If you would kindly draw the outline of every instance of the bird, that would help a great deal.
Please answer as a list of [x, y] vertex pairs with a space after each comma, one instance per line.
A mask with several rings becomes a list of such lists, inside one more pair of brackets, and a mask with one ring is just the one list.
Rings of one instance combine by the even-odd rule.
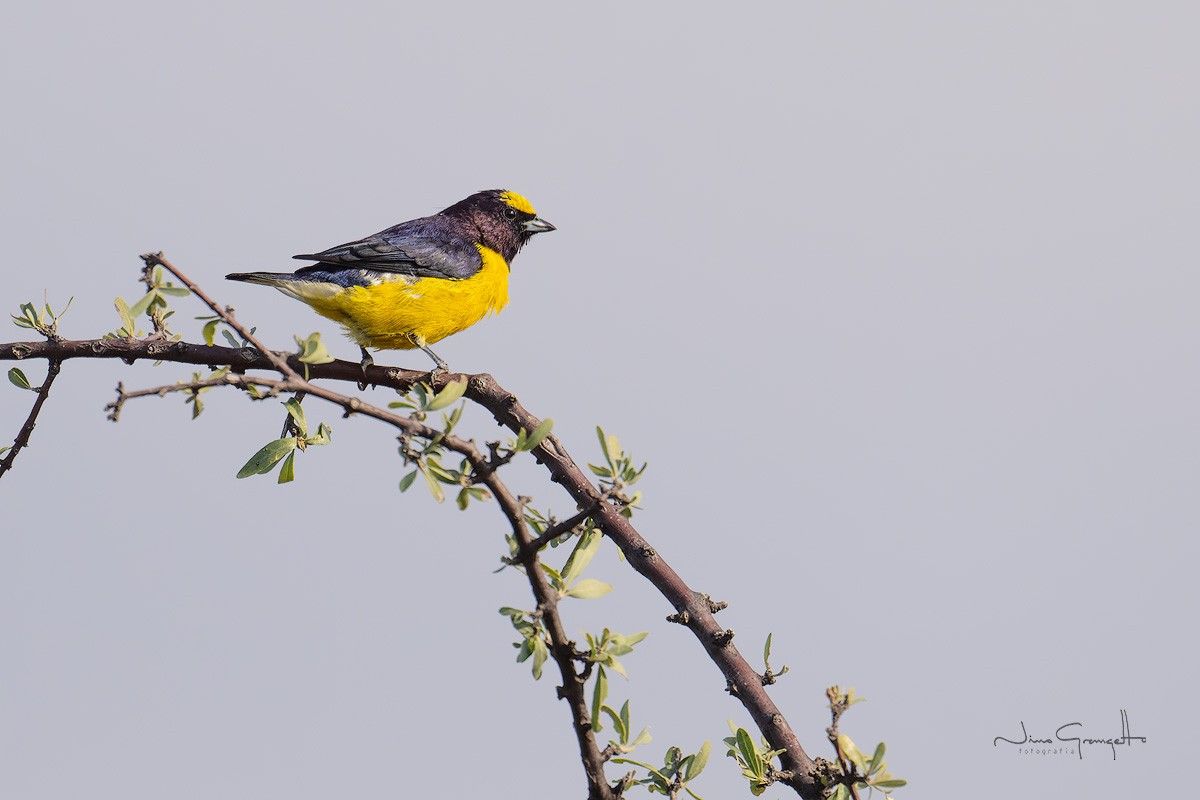
[[402, 222], [377, 233], [317, 253], [296, 255], [292, 258], [313, 262], [290, 273], [256, 272], [227, 274], [226, 279], [273, 287], [313, 308], [317, 313], [340, 324], [361, 349], [363, 371], [375, 362], [368, 349], [421, 349], [433, 359], [436, 371], [448, 371], [447, 363], [428, 346], [475, 324], [490, 313], [497, 313], [508, 304], [508, 281], [512, 260], [533, 235], [557, 229], [539, 217], [528, 199], [510, 190], [492, 189], [477, 192], [433, 215]]

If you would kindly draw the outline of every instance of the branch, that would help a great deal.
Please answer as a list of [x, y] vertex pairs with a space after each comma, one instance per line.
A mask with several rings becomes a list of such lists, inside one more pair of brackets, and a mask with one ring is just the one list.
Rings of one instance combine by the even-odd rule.
[[[632, 566], [652, 583], [674, 607], [681, 621], [695, 634], [710, 657], [722, 671], [734, 695], [741, 701], [773, 748], [786, 751], [780, 757], [783, 773], [792, 773], [784, 782], [805, 798], [819, 798], [823, 793], [815, 771], [816, 765], [804, 750], [794, 732], [765, 690], [761, 678], [731, 643], [733, 634], [716, 623], [708, 597], [689, 588], [685, 582], [619, 511], [581, 471], [555, 437], [551, 434], [533, 452], [535, 458], [549, 470], [553, 480], [563, 486], [581, 508], [597, 507], [592, 516], [598, 526], [622, 551]], [[489, 374], [471, 376], [466, 396], [488, 409], [498, 422], [513, 431], [534, 429], [541, 421], [521, 406], [516, 396], [499, 386]]]
[[31, 435], [36, 425], [36, 421], [47, 398], [51, 387], [61, 369], [61, 360], [49, 359], [47, 376], [41, 386], [34, 390], [38, 395], [26, 420], [15, 439], [12, 447], [0, 462], [0, 478], [10, 470], [17, 455], [28, 443]]
[[[571, 710], [573, 725], [588, 781], [588, 800], [615, 800], [618, 796], [608, 784], [604, 769], [606, 757], [599, 748], [591, 726], [590, 712], [584, 689], [586, 677], [576, 673], [574, 664], [576, 654], [574, 643], [568, 638], [558, 610], [559, 595], [549, 582], [538, 560], [538, 551], [533, 545], [534, 539], [525, 520], [523, 505], [511, 493], [493, 470], [482, 473], [482, 481], [495, 497], [511, 526], [518, 543], [526, 575], [537, 602], [543, 624], [551, 639], [551, 653], [559, 669], [563, 683], [559, 690], [559, 697], [566, 700]], [[478, 473], [488, 461], [472, 444], [449, 435], [442, 441], [448, 448], [464, 455]]]
[[[341, 406], [347, 414], [362, 413], [422, 437], [441, 432], [299, 378], [298, 370], [307, 367], [310, 379], [329, 379], [386, 386], [405, 391], [420, 380], [431, 382], [436, 390], [451, 381], [469, 379], [466, 397], [489, 410], [495, 420], [513, 432], [534, 430], [541, 421], [488, 374], [431, 373], [374, 366], [364, 372], [360, 364], [340, 360], [318, 365], [302, 365], [293, 356], [285, 360], [235, 328], [258, 348], [228, 348], [188, 343], [122, 339], [0, 343], [0, 360], [94, 358], [119, 358], [126, 361], [157, 360], [209, 365], [228, 365], [235, 370], [262, 369], [285, 372], [286, 381], [252, 380], [258, 385], [289, 391], [303, 390]], [[766, 692], [759, 676], [731, 642], [733, 634], [716, 623], [709, 597], [692, 589], [620, 513], [619, 509], [583, 473], [552, 434], [531, 453], [551, 473], [551, 479], [564, 487], [579, 508], [590, 509], [598, 527], [620, 548], [631, 565], [661, 592], [722, 672], [733, 694], [745, 707], [773, 749], [784, 749], [780, 759], [785, 782], [804, 798], [819, 798], [822, 792], [813, 760], [807, 755], [789, 724]], [[166, 267], [225, 319], [231, 319], [176, 270]], [[476, 464], [485, 483], [491, 479], [485, 460]], [[570, 691], [571, 682], [564, 676], [565, 690]], [[529, 569], [532, 576], [541, 570]]]
[[547, 579], [538, 559], [533, 537], [525, 520], [522, 502], [503, 483], [494, 469], [486, 469], [490, 462], [471, 442], [437, 430], [417, 421], [312, 384], [297, 375], [282, 380], [229, 373], [218, 377], [174, 383], [130, 392], [118, 384], [118, 399], [106, 408], [111, 409], [110, 419], [115, 419], [127, 400], [141, 397], [158, 396], [224, 385], [239, 387], [256, 386], [267, 389], [269, 395], [291, 392], [311, 394], [343, 408], [347, 416], [353, 413], [364, 414], [398, 428], [407, 435], [429, 439], [438, 436], [442, 445], [466, 458], [470, 463], [476, 476], [475, 483], [483, 483], [496, 499], [520, 546], [525, 573], [535, 597], [542, 621], [551, 641], [551, 651], [563, 681], [558, 695], [568, 701], [574, 728], [589, 785], [588, 800], [615, 800], [616, 796], [608, 785], [604, 769], [605, 760], [591, 728], [590, 712], [584, 691], [585, 677], [576, 673], [574, 665], [576, 654], [574, 643], [567, 635], [558, 611], [559, 596]]
[[596, 508], [592, 507], [581, 510], [568, 519], [551, 525], [537, 538], [530, 541], [527, 547], [523, 545], [523, 549], [536, 553], [553, 541], [566, 534], [571, 532], [580, 524], [590, 517]]
[[266, 348], [255, 338], [253, 334], [238, 322], [229, 308], [223, 308], [210, 298], [200, 287], [173, 265], [165, 259], [161, 252], [143, 254], [141, 257], [148, 267], [159, 265], [172, 274], [247, 342], [251, 344], [267, 357], [273, 367], [289, 377], [300, 378], [298, 372], [290, 366], [284, 358]]

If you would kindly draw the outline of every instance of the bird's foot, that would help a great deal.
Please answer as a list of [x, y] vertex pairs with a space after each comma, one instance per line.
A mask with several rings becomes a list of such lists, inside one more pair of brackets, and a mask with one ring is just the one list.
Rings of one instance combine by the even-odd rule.
[[366, 378], [367, 368], [374, 365], [373, 358], [365, 348], [360, 348], [362, 356], [361, 362], [360, 362], [364, 379], [358, 383], [359, 390], [365, 390], [368, 385]]

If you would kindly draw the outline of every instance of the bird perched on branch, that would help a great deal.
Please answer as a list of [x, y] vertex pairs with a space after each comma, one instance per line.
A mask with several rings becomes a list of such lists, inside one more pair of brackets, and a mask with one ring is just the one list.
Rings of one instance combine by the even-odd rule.
[[512, 259], [534, 234], [555, 230], [554, 226], [538, 217], [529, 201], [514, 192], [497, 189], [478, 192], [434, 215], [403, 222], [365, 238], [312, 254], [297, 255], [293, 258], [317, 262], [288, 273], [253, 272], [228, 274], [228, 279], [270, 286], [311, 306], [317, 313], [342, 325], [361, 348], [364, 369], [374, 362], [367, 349], [423, 349], [435, 362], [439, 371], [448, 369], [446, 363], [428, 346], [469, 327], [490, 313], [499, 312], [508, 302], [508, 277]]

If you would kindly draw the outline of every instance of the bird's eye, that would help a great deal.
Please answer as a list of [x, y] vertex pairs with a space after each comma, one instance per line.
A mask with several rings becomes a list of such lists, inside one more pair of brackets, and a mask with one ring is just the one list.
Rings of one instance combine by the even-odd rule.
[[507, 218], [511, 219], [515, 219], [517, 215], [516, 209], [509, 207], [505, 209], [505, 214]]

